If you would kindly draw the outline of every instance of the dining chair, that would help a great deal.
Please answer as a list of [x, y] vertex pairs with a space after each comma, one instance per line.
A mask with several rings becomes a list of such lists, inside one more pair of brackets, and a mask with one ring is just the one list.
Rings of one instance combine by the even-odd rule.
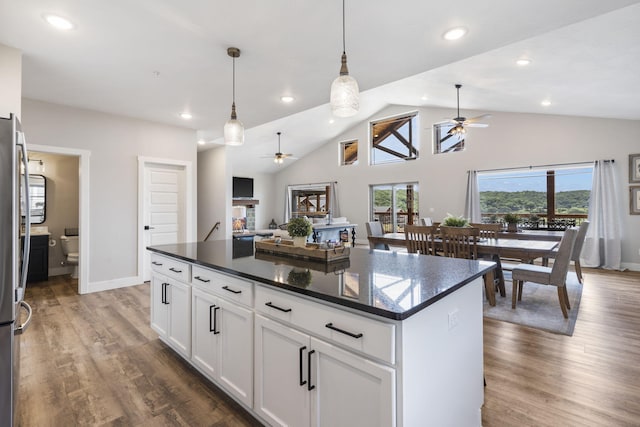
[[566, 278], [578, 230], [574, 227], [566, 230], [560, 244], [552, 267], [530, 264], [520, 264], [512, 270], [513, 287], [512, 294], [512, 309], [516, 309], [516, 300], [521, 301], [524, 282], [531, 282], [546, 285], [556, 286], [561, 309], [564, 317], [568, 318], [567, 309], [571, 309], [566, 288]]
[[[502, 229], [502, 224], [496, 223], [489, 224], [481, 223], [470, 223], [470, 226], [478, 229], [480, 238], [485, 239], [498, 239], [498, 234]], [[505, 282], [504, 278], [503, 267], [500, 256], [496, 254], [484, 257], [484, 258], [496, 262], [497, 266], [494, 282], [502, 297], [506, 296]]]
[[436, 227], [432, 226], [406, 225], [405, 228], [405, 239], [407, 247], [407, 251], [410, 253], [418, 253], [426, 255], [436, 255], [435, 239]]
[[424, 217], [422, 218], [421, 219], [421, 225], [426, 226], [430, 226], [434, 225], [431, 217]]
[[[382, 223], [378, 221], [370, 221], [365, 224], [367, 232], [367, 236], [378, 237], [382, 237], [384, 234], [383, 230]], [[370, 249], [382, 249], [389, 250], [389, 246], [387, 244], [379, 243], [374, 244], [370, 242]]]
[[[580, 258], [589, 225], [589, 221], [583, 221], [579, 226], [575, 242], [571, 256], [570, 260], [574, 262], [574, 266], [577, 278], [579, 283], [583, 283], [583, 278], [581, 269]], [[543, 265], [548, 265], [548, 258], [543, 259]]]
[[440, 233], [442, 240], [442, 250], [444, 256], [451, 257], [469, 259], [477, 259], [477, 247], [476, 243], [479, 235], [479, 231], [477, 228], [469, 227], [460, 227], [440, 226]]

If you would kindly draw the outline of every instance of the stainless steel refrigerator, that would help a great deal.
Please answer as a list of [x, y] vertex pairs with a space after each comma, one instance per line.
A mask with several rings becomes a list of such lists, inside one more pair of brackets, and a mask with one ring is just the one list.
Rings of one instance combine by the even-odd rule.
[[[19, 335], [24, 332], [31, 319], [31, 307], [23, 300], [26, 283], [30, 241], [29, 218], [30, 218], [28, 180], [27, 157], [27, 151], [24, 136], [19, 120], [13, 114], [8, 118], [0, 118], [0, 426], [13, 426], [16, 410], [20, 357]], [[21, 224], [24, 220], [25, 224], [24, 231], [24, 244], [21, 246]], [[27, 319], [21, 324], [23, 318]]]

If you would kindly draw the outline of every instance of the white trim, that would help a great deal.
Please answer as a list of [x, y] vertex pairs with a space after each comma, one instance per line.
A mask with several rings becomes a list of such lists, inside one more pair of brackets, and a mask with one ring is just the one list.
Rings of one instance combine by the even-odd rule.
[[80, 233], [79, 250], [78, 281], [78, 294], [84, 294], [89, 292], [89, 264], [90, 254], [89, 250], [90, 232], [90, 161], [91, 151], [87, 150], [63, 147], [50, 146], [46, 145], [29, 144], [27, 147], [28, 151], [33, 151], [73, 156], [79, 157], [79, 227]]
[[127, 277], [109, 280], [97, 282], [93, 282], [89, 284], [88, 288], [88, 292], [98, 292], [137, 285], [142, 284], [142, 283], [137, 276], [130, 276], [132, 277]]
[[193, 216], [194, 197], [193, 196], [193, 171], [192, 162], [188, 161], [150, 157], [138, 156], [138, 262], [136, 283], [142, 283], [144, 272], [144, 252], [146, 248], [144, 246], [144, 200], [145, 178], [145, 166], [154, 164], [159, 165], [182, 166], [185, 173], [185, 231], [186, 241], [196, 241]]
[[621, 269], [626, 269], [632, 271], [639, 271], [640, 273], [640, 263], [621, 263]]

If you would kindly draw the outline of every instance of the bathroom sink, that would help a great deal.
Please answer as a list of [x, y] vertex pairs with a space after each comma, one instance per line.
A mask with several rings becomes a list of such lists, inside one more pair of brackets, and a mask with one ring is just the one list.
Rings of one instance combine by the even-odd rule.
[[45, 235], [50, 234], [48, 228], [48, 226], [31, 226], [31, 235]]

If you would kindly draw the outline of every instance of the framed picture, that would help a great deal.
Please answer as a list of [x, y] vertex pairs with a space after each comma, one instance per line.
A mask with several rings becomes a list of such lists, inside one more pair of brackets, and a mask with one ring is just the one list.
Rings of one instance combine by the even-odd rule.
[[629, 183], [640, 183], [640, 154], [629, 154]]
[[630, 214], [640, 215], [640, 186], [631, 186], [629, 187], [630, 195]]

